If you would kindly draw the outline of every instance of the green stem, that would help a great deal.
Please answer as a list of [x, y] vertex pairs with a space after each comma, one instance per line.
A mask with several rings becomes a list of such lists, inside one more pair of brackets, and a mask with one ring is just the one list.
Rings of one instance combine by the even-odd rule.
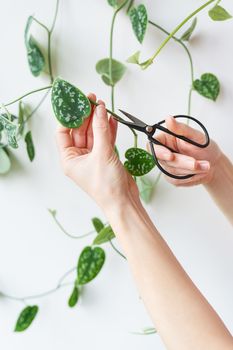
[[134, 1], [136, 0], [131, 0], [128, 6], [127, 11], [127, 13], [128, 15], [131, 9], [134, 4]]
[[73, 239], [81, 239], [90, 235], [94, 234], [97, 231], [93, 230], [85, 234], [77, 236], [75, 235], [70, 234], [69, 232], [65, 230], [65, 229], [61, 224], [56, 217], [56, 213], [55, 215], [50, 209], [49, 211], [55, 222], [62, 232], [69, 237]]
[[113, 101], [115, 100], [114, 96], [115, 98], [114, 93], [114, 86], [111, 86], [111, 105], [112, 111], [115, 111], [115, 102]]
[[210, 4], [214, 2], [216, 0], [210, 0], [204, 4], [200, 7], [194, 11], [188, 16], [178, 25], [175, 28], [170, 34], [162, 43], [151, 58], [143, 63], [141, 64], [143, 68], [144, 69], [145, 69], [150, 65], [154, 62], [153, 61], [155, 58], [161, 51], [164, 47], [169, 41], [179, 30], [182, 26], [186, 23], [194, 16]]
[[48, 27], [34, 17], [32, 17], [33, 20], [44, 29], [48, 32], [49, 32], [49, 31]]
[[113, 244], [111, 239], [109, 239], [109, 242], [112, 247], [117, 253], [119, 255], [126, 260], [127, 260], [125, 256], [116, 248], [114, 244]]
[[71, 269], [68, 270], [59, 280], [56, 287], [45, 292], [39, 293], [40, 294], [31, 295], [23, 297], [12, 296], [2, 292], [0, 294], [1, 295], [4, 297], [12, 300], [24, 302], [26, 300], [42, 298], [54, 293], [60, 289], [61, 288], [72, 284], [75, 282], [70, 282], [62, 283], [65, 278], [77, 269], [77, 267], [76, 266]]
[[51, 28], [48, 32], [48, 63], [50, 79], [51, 84], [53, 83], [54, 79], [53, 75], [52, 62], [52, 56], [51, 43], [51, 39], [52, 35], [55, 25], [57, 17], [59, 5], [59, 0], [57, 0], [56, 3], [55, 13], [54, 16]]
[[51, 89], [52, 85], [50, 85], [48, 86], [34, 90], [31, 91], [12, 101], [6, 104], [3, 105], [5, 106], [9, 106], [19, 101], [28, 96], [37, 92], [43, 91], [44, 90]]
[[57, 0], [56, 3], [55, 13], [54, 16], [52, 24], [50, 31], [50, 33], [52, 33], [54, 29], [56, 22], [58, 13], [59, 5], [59, 1], [61, 0]]

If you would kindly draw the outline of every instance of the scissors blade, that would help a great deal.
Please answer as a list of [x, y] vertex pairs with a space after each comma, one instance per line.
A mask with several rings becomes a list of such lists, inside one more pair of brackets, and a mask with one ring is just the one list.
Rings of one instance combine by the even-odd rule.
[[[122, 113], [128, 118], [133, 121], [132, 125], [138, 126], [144, 128], [148, 125], [146, 124], [137, 118], [127, 112], [124, 111], [120, 109], [118, 110]], [[130, 122], [129, 124], [131, 124]]]

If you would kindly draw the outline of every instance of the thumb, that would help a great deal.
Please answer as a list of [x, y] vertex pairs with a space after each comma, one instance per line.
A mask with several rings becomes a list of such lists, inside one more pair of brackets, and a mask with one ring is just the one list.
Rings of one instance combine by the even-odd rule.
[[93, 121], [93, 133], [94, 139], [93, 150], [95, 153], [95, 151], [102, 154], [111, 148], [110, 131], [110, 130], [107, 113], [104, 103], [102, 101], [98, 101], [99, 105], [95, 108], [95, 111]]
[[190, 139], [199, 143], [204, 143], [205, 141], [205, 135], [201, 132], [198, 130], [191, 127], [186, 124], [179, 122], [173, 117], [172, 118], [171, 116], [166, 119], [166, 125], [169, 130], [179, 135], [180, 135], [184, 136]]

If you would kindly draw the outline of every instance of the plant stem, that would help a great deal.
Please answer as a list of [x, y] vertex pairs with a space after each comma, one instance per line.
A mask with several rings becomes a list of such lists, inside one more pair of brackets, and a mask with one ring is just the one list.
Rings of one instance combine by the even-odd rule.
[[111, 105], [112, 111], [115, 111], [115, 107], [114, 98], [115, 97], [114, 94], [114, 86], [111, 86]]
[[97, 231], [93, 230], [85, 234], [77, 236], [71, 234], [67, 231], [65, 229], [61, 224], [56, 217], [56, 214], [53, 214], [52, 211], [49, 210], [49, 211], [58, 227], [59, 227], [64, 234], [73, 239], [81, 239], [90, 235], [94, 234]]
[[51, 43], [51, 39], [52, 35], [55, 25], [57, 17], [59, 5], [59, 0], [57, 0], [56, 3], [55, 13], [54, 16], [51, 28], [48, 32], [48, 60], [49, 72], [51, 85], [53, 83], [54, 79], [53, 75], [52, 62], [52, 56]]
[[162, 43], [151, 58], [143, 63], [141, 64], [143, 69], [145, 69], [153, 63], [153, 61], [163, 48], [182, 26], [186, 23], [194, 16], [210, 4], [214, 2], [216, 0], [210, 0], [204, 4], [200, 7], [194, 11], [188, 16], [178, 25], [175, 28]]
[[131, 9], [134, 4], [134, 1], [136, 0], [131, 0], [128, 6], [127, 11], [127, 13], [128, 15]]
[[127, 260], [125, 256], [116, 248], [114, 244], [113, 244], [111, 239], [109, 239], [109, 242], [112, 247], [117, 253], [119, 255], [124, 259]]
[[50, 85], [48, 86], [34, 90], [31, 91], [12, 101], [6, 104], [3, 105], [8, 106], [9, 106], [19, 101], [28, 96], [37, 92], [43, 91], [44, 90], [51, 89], [52, 85]]
[[[192, 87], [194, 79], [194, 70], [192, 57], [190, 52], [186, 45], [184, 44], [182, 40], [178, 38], [173, 35], [172, 38], [173, 39], [183, 47], [188, 56], [189, 61], [190, 65], [191, 84], [188, 97], [188, 103], [187, 114], [190, 115], [191, 113], [191, 105], [192, 91], [193, 91]], [[154, 22], [150, 20], [148, 22], [169, 36], [170, 34], [170, 33], [159, 25]]]
[[72, 284], [75, 282], [70, 282], [62, 283], [64, 279], [74, 271], [75, 271], [77, 267], [76, 266], [71, 269], [70, 269], [64, 274], [62, 276], [59, 280], [56, 287], [45, 292], [44, 292], [38, 294], [22, 297], [13, 296], [2, 292], [0, 293], [0, 297], [1, 295], [4, 297], [12, 300], [24, 302], [26, 300], [42, 298], [54, 293], [60, 289], [61, 288]]

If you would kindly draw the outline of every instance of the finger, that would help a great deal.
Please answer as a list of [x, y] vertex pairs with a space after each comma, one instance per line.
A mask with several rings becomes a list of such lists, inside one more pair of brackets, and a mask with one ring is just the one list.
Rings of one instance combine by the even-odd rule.
[[[173, 154], [174, 157], [172, 161], [166, 161], [166, 165], [170, 167], [177, 168], [185, 169], [191, 171], [196, 171], [203, 172], [203, 171], [207, 172], [210, 168], [210, 164], [208, 161], [202, 160], [196, 160], [195, 158], [181, 154]], [[159, 159], [162, 160], [164, 159]]]
[[[93, 148], [94, 139], [93, 130], [93, 125], [94, 111], [90, 119], [90, 121], [88, 126], [87, 135], [87, 149], [90, 150]], [[105, 104], [102, 100], [98, 100], [98, 104], [102, 104], [105, 105]], [[96, 109], [96, 106], [95, 107]]]
[[116, 140], [117, 133], [118, 123], [116, 119], [115, 119], [111, 116], [110, 115], [109, 121], [110, 135], [111, 141], [111, 145], [114, 147]]
[[71, 134], [71, 129], [63, 127], [59, 125], [56, 132], [56, 140], [58, 148], [61, 153], [63, 152], [68, 148], [73, 146], [73, 140]]
[[[157, 158], [161, 160], [163, 160], [172, 161], [174, 158], [174, 153], [170, 151], [170, 150], [165, 147], [158, 145], [153, 144], [154, 150]], [[146, 147], [148, 152], [151, 153], [151, 148], [150, 143], [147, 143]]]
[[195, 174], [193, 175], [200, 174], [204, 174], [206, 175], [208, 171], [199, 170], [197, 169], [193, 170], [182, 168], [172, 167], [168, 165], [167, 166], [167, 162], [161, 161], [159, 162], [163, 169], [166, 170], [169, 174], [176, 175], [184, 175]]
[[93, 151], [98, 153], [100, 152], [103, 154], [107, 152], [109, 150], [111, 150], [111, 145], [110, 130], [108, 118], [106, 109], [104, 104], [103, 101], [99, 100], [98, 103], [100, 104], [96, 107], [95, 111], [92, 124], [94, 138]]
[[[92, 104], [91, 107], [92, 111], [90, 116], [84, 120], [84, 123], [78, 128], [72, 130], [72, 136], [74, 141], [74, 145], [78, 148], [86, 148], [87, 146], [87, 130], [94, 111], [95, 105]], [[95, 94], [91, 93], [89, 95], [88, 93], [88, 98], [94, 101], [96, 101], [96, 97]]]
[[198, 185], [205, 182], [206, 174], [197, 174], [190, 178], [182, 180], [180, 179], [174, 179], [166, 175], [165, 176], [166, 180], [170, 183], [177, 187], [189, 187], [193, 186]]

